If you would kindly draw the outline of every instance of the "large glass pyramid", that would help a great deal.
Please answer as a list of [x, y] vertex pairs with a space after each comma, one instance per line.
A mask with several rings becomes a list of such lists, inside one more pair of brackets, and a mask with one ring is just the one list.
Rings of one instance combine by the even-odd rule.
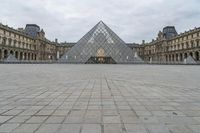
[[96, 57], [101, 57], [106, 59], [110, 58], [113, 62], [118, 63], [138, 63], [142, 62], [141, 58], [140, 58], [135, 54], [134, 50], [132, 50], [127, 46], [125, 42], [118, 37], [110, 28], [101, 21], [95, 26], [74, 45], [68, 52], [63, 55], [59, 61], [61, 62], [72, 63], [86, 63], [92, 61], [92, 59], [96, 59]]

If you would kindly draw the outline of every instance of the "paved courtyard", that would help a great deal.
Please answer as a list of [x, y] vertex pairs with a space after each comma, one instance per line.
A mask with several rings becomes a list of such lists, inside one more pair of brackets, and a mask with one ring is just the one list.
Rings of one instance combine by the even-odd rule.
[[200, 133], [200, 66], [173, 66], [141, 65], [63, 65], [59, 64], [49, 65], [8, 65], [0, 64], [0, 133], [12, 132], [15, 133], [80, 133], [193, 133]]

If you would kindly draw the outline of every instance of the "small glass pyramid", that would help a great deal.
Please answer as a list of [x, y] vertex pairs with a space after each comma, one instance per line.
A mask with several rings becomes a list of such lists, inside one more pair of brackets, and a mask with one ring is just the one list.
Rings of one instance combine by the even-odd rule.
[[59, 61], [61, 62], [72, 63], [95, 63], [95, 60], [106, 59], [110, 59], [111, 63], [139, 63], [144, 62], [137, 56], [135, 56], [135, 52], [127, 46], [125, 42], [121, 39], [106, 25], [101, 21], [95, 26], [74, 45], [68, 52], [63, 55]]

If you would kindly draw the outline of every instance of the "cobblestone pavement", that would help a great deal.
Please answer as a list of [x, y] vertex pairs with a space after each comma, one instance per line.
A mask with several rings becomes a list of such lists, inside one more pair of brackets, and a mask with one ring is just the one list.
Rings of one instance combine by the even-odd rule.
[[200, 66], [179, 66], [123, 65], [63, 65], [59, 64], [49, 65], [2, 65], [0, 67], [0, 133], [10, 132], [17, 133], [52, 133], [56, 132], [61, 133], [193, 133], [200, 133]]

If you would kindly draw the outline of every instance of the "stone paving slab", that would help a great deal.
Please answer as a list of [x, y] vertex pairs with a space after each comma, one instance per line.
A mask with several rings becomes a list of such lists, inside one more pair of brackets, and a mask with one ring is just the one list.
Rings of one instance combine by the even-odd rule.
[[29, 64], [0, 64], [0, 133], [90, 133], [199, 133], [200, 129], [200, 86], [199, 82], [200, 76], [200, 67], [198, 66], [142, 65], [79, 65], [45, 64], [41, 65], [37, 64], [33, 65]]

